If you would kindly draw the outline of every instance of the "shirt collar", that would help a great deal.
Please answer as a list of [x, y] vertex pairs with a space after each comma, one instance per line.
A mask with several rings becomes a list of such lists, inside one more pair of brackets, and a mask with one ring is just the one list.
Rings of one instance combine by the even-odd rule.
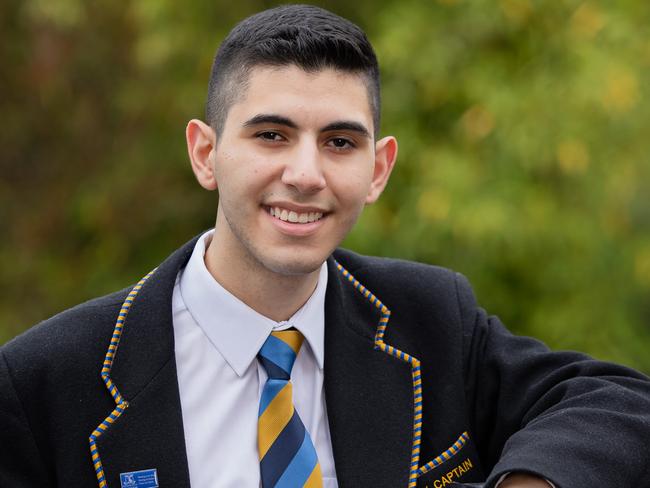
[[273, 330], [279, 330], [294, 327], [304, 335], [321, 371], [324, 364], [324, 306], [328, 275], [326, 262], [321, 266], [317, 286], [308, 300], [288, 321], [278, 322], [258, 313], [229, 292], [218, 283], [206, 268], [204, 258], [206, 248], [211, 240], [214, 230], [210, 230], [199, 238], [186, 267], [182, 272], [180, 279], [180, 293], [189, 312], [208, 338], [238, 375], [242, 376], [253, 361], [265, 341]]

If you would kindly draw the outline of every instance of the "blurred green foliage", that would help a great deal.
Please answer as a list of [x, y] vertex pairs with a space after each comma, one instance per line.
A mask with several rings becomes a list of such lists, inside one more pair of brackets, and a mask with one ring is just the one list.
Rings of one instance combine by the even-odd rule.
[[[626, 0], [616, 2], [565, 0], [365, 0], [339, 1], [318, 3], [360, 24], [367, 32], [380, 57], [383, 81], [383, 132], [396, 135], [401, 145], [398, 166], [381, 201], [368, 209], [345, 244], [359, 252], [412, 259], [454, 268], [470, 277], [482, 304], [517, 333], [537, 336], [556, 348], [576, 348], [650, 372], [650, 189], [649, 138], [650, 42], [646, 36], [650, 3]], [[192, 117], [201, 117], [211, 61], [218, 43], [238, 20], [277, 3], [258, 0], [173, 2], [161, 1], [4, 0], [0, 20], [0, 128], [0, 218], [4, 226], [0, 246], [0, 344], [36, 322], [85, 299], [121, 288], [138, 279], [178, 246], [213, 223], [217, 194], [202, 191], [194, 181], [185, 151], [184, 124]]]

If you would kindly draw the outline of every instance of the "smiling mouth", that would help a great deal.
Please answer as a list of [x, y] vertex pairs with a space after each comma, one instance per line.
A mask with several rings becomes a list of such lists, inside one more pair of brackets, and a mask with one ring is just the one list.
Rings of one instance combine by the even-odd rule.
[[324, 212], [307, 212], [301, 213], [291, 210], [284, 209], [280, 207], [267, 207], [270, 215], [282, 221], [293, 223], [303, 224], [315, 222], [323, 218]]

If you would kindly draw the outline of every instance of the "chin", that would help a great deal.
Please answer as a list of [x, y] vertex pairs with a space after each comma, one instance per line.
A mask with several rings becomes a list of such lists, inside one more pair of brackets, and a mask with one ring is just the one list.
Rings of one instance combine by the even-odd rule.
[[295, 254], [283, 258], [279, 257], [269, 258], [262, 261], [265, 265], [265, 267], [275, 273], [288, 276], [294, 276], [310, 274], [314, 272], [318, 271], [329, 255], [321, 256], [305, 256], [297, 259]]

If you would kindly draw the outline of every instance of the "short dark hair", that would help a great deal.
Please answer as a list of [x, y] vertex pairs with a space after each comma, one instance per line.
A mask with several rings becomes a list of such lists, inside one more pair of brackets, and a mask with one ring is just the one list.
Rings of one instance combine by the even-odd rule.
[[380, 94], [378, 62], [373, 49], [364, 32], [352, 22], [319, 7], [306, 5], [286, 5], [261, 12], [247, 18], [235, 26], [219, 47], [212, 66], [206, 105], [206, 120], [219, 136], [222, 132], [229, 109], [245, 91], [251, 70], [257, 66], [276, 66], [295, 65], [308, 72], [331, 68], [360, 75], [366, 83], [370, 107], [372, 111], [375, 137], [378, 133], [380, 120]]

